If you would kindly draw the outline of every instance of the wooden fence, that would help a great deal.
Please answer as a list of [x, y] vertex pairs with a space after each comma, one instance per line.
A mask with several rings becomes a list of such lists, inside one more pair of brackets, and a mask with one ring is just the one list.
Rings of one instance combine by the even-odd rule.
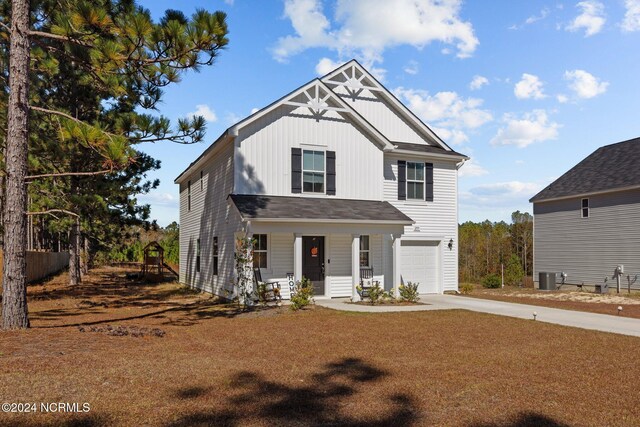
[[[69, 252], [51, 252], [27, 251], [26, 265], [27, 271], [27, 282], [33, 282], [42, 279], [50, 275], [58, 272], [68, 267], [69, 263]], [[3, 256], [2, 251], [0, 251], [0, 283], [1, 281], [2, 266]]]

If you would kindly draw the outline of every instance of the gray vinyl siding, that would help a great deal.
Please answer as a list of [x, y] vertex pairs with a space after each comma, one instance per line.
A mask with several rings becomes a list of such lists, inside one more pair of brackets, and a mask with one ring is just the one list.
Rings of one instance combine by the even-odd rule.
[[606, 276], [610, 287], [615, 285], [614, 269], [620, 264], [624, 264], [624, 279], [621, 283], [626, 286], [626, 276], [640, 274], [640, 190], [631, 190], [589, 196], [589, 218], [581, 218], [581, 197], [554, 201], [534, 203], [534, 280], [538, 281], [538, 272], [564, 272], [568, 274], [567, 284], [602, 284]]
[[[225, 296], [224, 289], [232, 290], [233, 266], [233, 257], [235, 241], [234, 234], [240, 224], [237, 213], [227, 202], [226, 197], [233, 189], [233, 143], [224, 143], [214, 157], [203, 165], [202, 169], [193, 170], [189, 176], [185, 178], [180, 187], [180, 282], [189, 286]], [[218, 276], [213, 275], [213, 236], [218, 236]], [[199, 237], [201, 244], [200, 272], [196, 272], [196, 242]], [[188, 210], [187, 195], [187, 183], [191, 179], [191, 210]], [[201, 190], [200, 181], [200, 170], [203, 170], [203, 185]]]

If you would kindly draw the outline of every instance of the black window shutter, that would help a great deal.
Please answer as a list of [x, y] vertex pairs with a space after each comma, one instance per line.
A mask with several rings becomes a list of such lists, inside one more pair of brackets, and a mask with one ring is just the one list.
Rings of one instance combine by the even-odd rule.
[[406, 200], [406, 161], [398, 160], [398, 180], [397, 178], [398, 186], [398, 200]]
[[335, 161], [336, 163], [335, 151], [326, 151], [326, 195], [336, 195], [336, 168]]
[[433, 168], [433, 163], [425, 163], [425, 201], [434, 201], [434, 191]]
[[301, 193], [302, 189], [302, 152], [300, 148], [291, 148], [291, 193]]

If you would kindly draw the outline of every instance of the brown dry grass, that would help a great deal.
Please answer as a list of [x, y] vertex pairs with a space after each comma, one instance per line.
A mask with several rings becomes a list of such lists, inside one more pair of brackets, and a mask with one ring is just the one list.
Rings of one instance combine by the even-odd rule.
[[[174, 284], [138, 285], [126, 282], [122, 271], [100, 270], [78, 290], [54, 284], [30, 288], [33, 330], [0, 333], [0, 400], [8, 402], [90, 402], [89, 414], [0, 414], [0, 425], [149, 425], [172, 426], [213, 425], [343, 425], [352, 426], [421, 425], [522, 426], [607, 425], [640, 425], [638, 348], [640, 341], [636, 338], [563, 327], [543, 323], [461, 311], [445, 311], [377, 314], [346, 313], [317, 308], [294, 313], [283, 308], [243, 314], [204, 295], [188, 292]], [[113, 336], [98, 332], [80, 332], [79, 323], [130, 328], [161, 328], [166, 336]]]
[[[533, 289], [506, 287], [503, 289], [485, 289], [476, 284], [473, 293], [465, 296], [508, 302], [564, 309], [571, 310], [613, 315], [619, 315], [623, 317], [640, 318], [640, 304], [637, 303], [639, 297], [638, 293], [627, 294], [626, 291], [620, 294], [621, 297], [633, 299], [634, 304], [598, 302], [586, 302], [561, 299], [556, 300], [539, 298], [541, 291]], [[554, 291], [543, 296], [550, 296], [554, 295], [561, 296], [571, 293], [578, 294], [573, 291]], [[619, 314], [617, 308], [623, 306], [623, 311]], [[610, 291], [609, 296], [617, 295]], [[588, 295], [586, 291], [581, 293]]]

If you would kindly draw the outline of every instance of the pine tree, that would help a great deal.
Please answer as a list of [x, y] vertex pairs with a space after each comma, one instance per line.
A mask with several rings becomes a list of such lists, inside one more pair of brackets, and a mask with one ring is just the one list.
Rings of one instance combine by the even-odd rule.
[[[2, 328], [6, 329], [25, 328], [29, 325], [26, 300], [25, 268], [27, 193], [25, 183], [46, 179], [65, 185], [51, 184], [49, 188], [69, 186], [68, 200], [80, 194], [87, 177], [121, 173], [132, 166], [137, 154], [133, 146], [141, 142], [171, 141], [179, 143], [199, 142], [204, 136], [204, 118], [180, 119], [175, 129], [164, 116], [139, 113], [143, 109], [153, 111], [162, 98], [162, 88], [179, 80], [185, 71], [212, 64], [219, 53], [228, 43], [226, 17], [222, 12], [197, 11], [190, 19], [180, 12], [168, 10], [159, 22], [153, 22], [148, 11], [137, 6], [133, 0], [110, 1], [56, 0], [13, 0], [10, 13], [8, 1], [0, 2], [0, 25], [5, 29], [3, 54], [9, 61], [6, 108], [7, 137], [5, 142], [5, 190], [3, 207], [4, 245]], [[39, 163], [38, 172], [28, 175], [28, 151], [39, 131], [50, 136], [54, 130], [65, 146], [79, 147], [94, 154], [90, 165], [76, 157], [67, 164], [56, 164], [64, 150], [44, 145], [40, 151], [43, 155], [31, 163]], [[92, 89], [81, 97], [85, 107], [80, 111], [64, 93], [56, 91], [69, 79]], [[77, 213], [68, 210], [72, 215], [72, 239], [77, 252], [81, 245], [78, 230], [83, 218]], [[37, 117], [37, 125], [29, 126], [29, 113]], [[37, 143], [44, 144], [44, 140], [36, 139]], [[68, 209], [58, 208], [61, 214]]]

